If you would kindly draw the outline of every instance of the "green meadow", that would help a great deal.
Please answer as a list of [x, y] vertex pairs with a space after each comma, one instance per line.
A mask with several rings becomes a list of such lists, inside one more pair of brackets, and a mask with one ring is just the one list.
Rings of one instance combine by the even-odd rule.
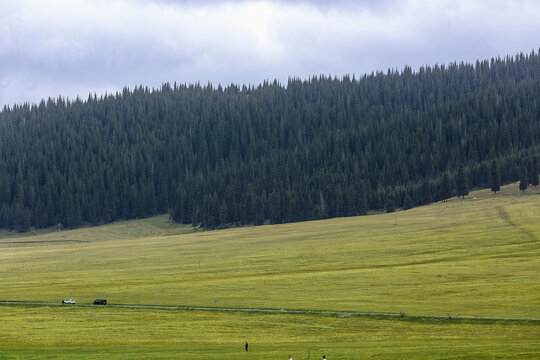
[[[236, 308], [321, 310], [517, 318], [540, 318], [540, 191], [528, 190], [522, 195], [512, 183], [495, 195], [488, 191], [478, 191], [464, 198], [394, 213], [289, 224], [194, 232], [192, 227], [168, 223], [166, 216], [60, 232], [44, 231], [28, 234], [0, 233], [0, 301], [59, 302], [63, 299], [75, 298], [78, 304], [90, 303], [96, 298], [106, 298], [110, 304], [171, 305]], [[231, 312], [72, 306], [1, 305], [0, 310], [0, 358], [18, 358], [133, 359], [286, 359], [289, 354], [295, 359], [320, 359], [325, 353], [328, 359], [465, 359], [540, 358], [540, 321], [501, 321], [401, 317]], [[243, 351], [244, 340], [250, 341], [250, 352]]]
[[[52, 307], [0, 306], [0, 331], [2, 335], [0, 358], [99, 359], [285, 359], [290, 355], [295, 359], [319, 359], [324, 355], [329, 359], [465, 359], [505, 359], [512, 358], [537, 359], [540, 354], [538, 342], [540, 325], [523, 322], [494, 322], [447, 320], [413, 321], [372, 317], [334, 317], [330, 316], [244, 313], [226, 313], [166, 310], [71, 307]], [[244, 340], [249, 340], [249, 353], [244, 351]]]

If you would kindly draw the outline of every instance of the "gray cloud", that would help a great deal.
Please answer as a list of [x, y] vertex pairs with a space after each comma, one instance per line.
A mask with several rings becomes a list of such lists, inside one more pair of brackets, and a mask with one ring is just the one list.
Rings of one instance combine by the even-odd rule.
[[36, 0], [22, 0], [15, 2], [0, 0], [0, 105], [36, 101], [50, 96], [87, 97], [89, 92], [111, 92], [141, 84], [158, 87], [164, 82], [258, 83], [264, 80], [277, 78], [284, 82], [290, 76], [306, 77], [323, 73], [332, 75], [357, 74], [409, 65], [415, 68], [427, 64], [467, 61], [524, 51], [528, 52], [540, 45], [536, 34], [540, 33], [540, 4], [535, 1], [442, 0], [437, 2], [413, 0], [357, 1], [340, 0], [328, 3], [323, 1], [265, 1], [107, 0], [51, 0], [46, 3]]

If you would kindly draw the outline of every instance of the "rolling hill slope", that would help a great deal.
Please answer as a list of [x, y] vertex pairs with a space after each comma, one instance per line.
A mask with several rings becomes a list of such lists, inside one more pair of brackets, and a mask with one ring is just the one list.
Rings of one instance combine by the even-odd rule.
[[94, 298], [105, 297], [110, 303], [303, 309], [364, 311], [427, 314], [451, 314], [520, 317], [540, 317], [540, 282], [538, 278], [540, 266], [540, 203], [537, 190], [519, 194], [514, 183], [495, 195], [487, 191], [477, 192], [465, 199], [456, 199], [397, 213], [205, 232], [187, 233], [192, 229], [169, 224], [162, 218], [126, 222], [99, 227], [22, 237], [7, 237], [0, 239], [0, 270], [2, 274], [2, 300], [53, 301], [74, 297], [80, 302], [91, 302]]
[[[56, 302], [73, 296], [80, 305], [102, 296], [112, 304], [184, 305], [215, 307], [366, 311], [450, 315], [443, 318], [420, 318], [405, 316], [359, 316], [354, 314], [314, 312], [285, 312], [209, 311], [163, 308], [126, 308], [107, 306], [0, 304], [0, 357], [10, 359], [96, 359], [168, 359], [181, 357], [198, 360], [240, 358], [256, 360], [282, 359], [289, 353], [296, 359], [320, 359], [324, 354], [333, 359], [377, 358], [382, 359], [537, 359], [540, 355], [540, 322], [458, 318], [454, 315], [538, 318], [540, 306], [540, 192], [529, 190], [523, 195], [513, 183], [495, 195], [487, 191], [476, 192], [466, 199], [456, 199], [396, 213], [289, 224], [192, 233], [192, 228], [168, 223], [166, 217], [123, 222], [97, 227], [24, 236], [3, 233], [0, 239], [0, 299], [36, 302]], [[245, 353], [243, 345], [248, 339], [251, 351]]]

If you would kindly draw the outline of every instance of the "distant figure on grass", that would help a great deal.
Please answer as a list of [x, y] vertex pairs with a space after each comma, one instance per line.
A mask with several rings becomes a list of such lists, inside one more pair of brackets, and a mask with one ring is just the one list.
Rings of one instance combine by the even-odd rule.
[[288, 360], [293, 360], [293, 359], [290, 354], [288, 357]]
[[246, 340], [245, 345], [245, 350], [247, 353], [248, 349], [248, 343]]
[[324, 354], [322, 358], [324, 360], [326, 360], [326, 356]]

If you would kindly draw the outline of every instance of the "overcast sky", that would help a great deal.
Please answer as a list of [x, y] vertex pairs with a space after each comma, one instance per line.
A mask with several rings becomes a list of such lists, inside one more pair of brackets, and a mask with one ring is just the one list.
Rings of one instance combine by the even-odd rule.
[[481, 59], [540, 49], [540, 0], [443, 0], [439, 1], [403, 0], [274, 1], [152, 0], [0, 0], [0, 105], [27, 102], [37, 103], [42, 98], [62, 96], [87, 98], [89, 93], [113, 92], [140, 84], [158, 88], [163, 82], [230, 84], [257, 84], [267, 79], [278, 79], [285, 83], [289, 76], [304, 78], [319, 74], [344, 75], [361, 74], [409, 65], [416, 69], [421, 65], [459, 61], [471, 62]]

